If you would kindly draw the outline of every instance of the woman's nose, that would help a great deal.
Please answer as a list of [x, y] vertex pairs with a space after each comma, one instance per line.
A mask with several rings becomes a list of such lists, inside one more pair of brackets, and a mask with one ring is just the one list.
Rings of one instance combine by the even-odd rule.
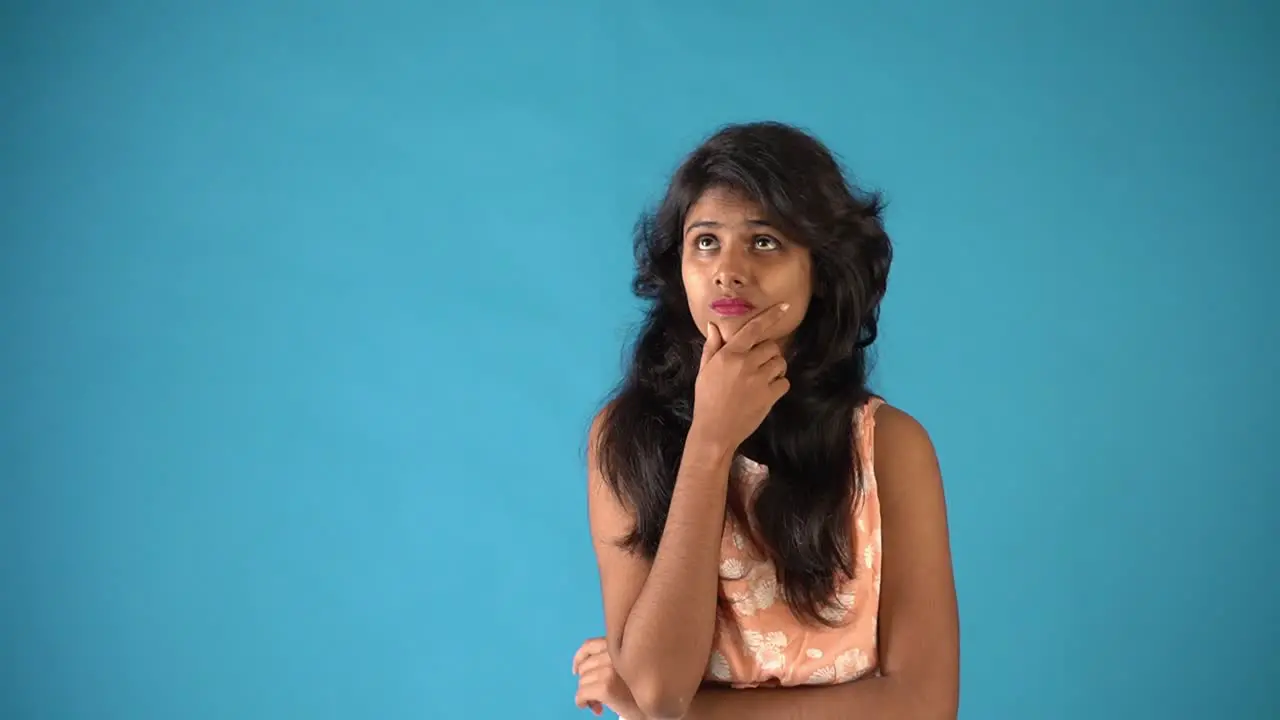
[[744, 287], [746, 283], [744, 278], [741, 274], [731, 270], [719, 270], [715, 276], [715, 283], [718, 288], [723, 289], [738, 289]]
[[717, 288], [725, 290], [730, 289], [738, 289], [748, 284], [748, 272], [747, 261], [743, 258], [737, 257], [736, 253], [729, 251], [722, 255], [714, 276], [714, 280]]

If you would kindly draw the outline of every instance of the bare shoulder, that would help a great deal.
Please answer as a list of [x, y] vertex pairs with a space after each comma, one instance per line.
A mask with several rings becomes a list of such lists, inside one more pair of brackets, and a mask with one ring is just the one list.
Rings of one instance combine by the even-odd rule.
[[933, 453], [933, 445], [928, 431], [920, 421], [908, 412], [886, 401], [881, 403], [875, 412], [876, 444], [877, 450], [881, 448]]
[[922, 423], [906, 411], [885, 402], [876, 410], [874, 439], [874, 468], [886, 538], [891, 535], [896, 546], [910, 548], [906, 554], [917, 567], [930, 566], [939, 571], [950, 566], [948, 514], [941, 469], [932, 438]]
[[876, 476], [882, 491], [891, 495], [899, 491], [927, 489], [931, 486], [941, 486], [941, 477], [936, 450], [929, 432], [916, 417], [896, 406], [884, 401], [875, 412], [874, 452]]
[[601, 409], [594, 417], [588, 432], [586, 460], [587, 502], [590, 529], [597, 553], [603, 562], [629, 553], [623, 553], [616, 544], [629, 534], [633, 528], [635, 520], [631, 509], [615, 489], [615, 484], [610, 482], [608, 465], [602, 456], [601, 447], [608, 428], [613, 407], [611, 403]]
[[599, 446], [613, 408], [613, 403], [609, 403], [598, 410], [592, 418], [587, 433], [587, 459], [590, 470], [599, 462]]
[[586, 437], [587, 447], [586, 455], [588, 490], [591, 495], [604, 491], [612, 493], [607, 482], [602, 463], [601, 446], [610, 422], [614, 406], [612, 402], [599, 409], [592, 419]]
[[600, 409], [592, 419], [587, 437], [586, 474], [589, 509], [593, 532], [598, 534], [601, 530], [611, 535], [623, 532], [628, 519], [620, 501], [607, 480], [606, 471], [601, 453], [601, 445], [608, 427], [613, 407], [612, 403]]
[[587, 460], [587, 502], [589, 526], [593, 548], [595, 552], [603, 597], [607, 639], [611, 650], [618, 652], [625, 622], [648, 574], [650, 561], [622, 547], [620, 543], [633, 529], [635, 520], [631, 512], [614, 490], [606, 475], [608, 469], [601, 463], [600, 444], [608, 428], [613, 405], [608, 405], [599, 411], [593, 419], [588, 433]]
[[907, 412], [886, 403], [878, 408], [875, 415], [874, 464], [882, 517], [884, 558], [880, 616], [882, 673], [901, 677], [911, 688], [922, 715], [955, 717], [959, 683], [959, 629], [958, 606], [952, 563], [947, 514], [940, 469], [932, 438], [921, 422]]

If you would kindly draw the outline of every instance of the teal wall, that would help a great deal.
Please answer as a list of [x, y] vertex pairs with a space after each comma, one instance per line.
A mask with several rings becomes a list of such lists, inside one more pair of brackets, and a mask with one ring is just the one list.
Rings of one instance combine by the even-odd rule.
[[963, 615], [963, 718], [1276, 718], [1280, 591], [1274, 557], [1279, 474], [1267, 447], [1280, 431], [1277, 169], [1280, 164], [1280, 12], [1261, 3], [929, 3], [593, 2], [557, 2], [309, 3], [5, 3], [0, 13], [0, 348], [0, 718], [111, 720], [577, 717], [570, 653], [603, 622], [587, 532], [581, 450], [587, 418], [613, 381], [635, 307], [629, 295], [629, 227], [683, 153], [721, 122], [769, 117], [804, 124], [833, 145], [863, 180], [888, 192], [897, 257], [885, 310], [877, 388], [930, 427], [945, 467]]

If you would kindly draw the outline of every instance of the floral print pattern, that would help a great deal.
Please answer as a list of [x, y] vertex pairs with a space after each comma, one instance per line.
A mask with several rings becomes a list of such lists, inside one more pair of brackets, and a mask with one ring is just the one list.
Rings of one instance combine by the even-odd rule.
[[[857, 411], [858, 448], [865, 478], [864, 493], [854, 508], [853, 552], [858, 561], [854, 579], [838, 589], [834, 604], [821, 614], [839, 627], [805, 626], [792, 616], [782, 597], [775, 567], [751, 542], [733, 518], [728, 519], [722, 539], [719, 572], [720, 594], [730, 610], [717, 621], [716, 636], [704, 679], [737, 687], [816, 685], [847, 682], [878, 671], [877, 636], [882, 552], [879, 498], [874, 473], [874, 412], [881, 401], [875, 397]], [[767, 468], [740, 455], [734, 476], [747, 493], [767, 476]]]

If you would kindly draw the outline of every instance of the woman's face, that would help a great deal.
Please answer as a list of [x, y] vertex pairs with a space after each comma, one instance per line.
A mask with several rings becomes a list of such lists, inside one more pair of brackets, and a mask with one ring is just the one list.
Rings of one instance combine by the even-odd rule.
[[686, 213], [682, 246], [682, 279], [694, 322], [705, 336], [708, 322], [715, 324], [726, 341], [749, 320], [773, 305], [787, 302], [791, 308], [769, 334], [769, 338], [786, 343], [804, 318], [812, 293], [811, 253], [807, 248], [789, 239], [767, 223], [763, 209], [756, 203], [727, 190], [710, 189]]

